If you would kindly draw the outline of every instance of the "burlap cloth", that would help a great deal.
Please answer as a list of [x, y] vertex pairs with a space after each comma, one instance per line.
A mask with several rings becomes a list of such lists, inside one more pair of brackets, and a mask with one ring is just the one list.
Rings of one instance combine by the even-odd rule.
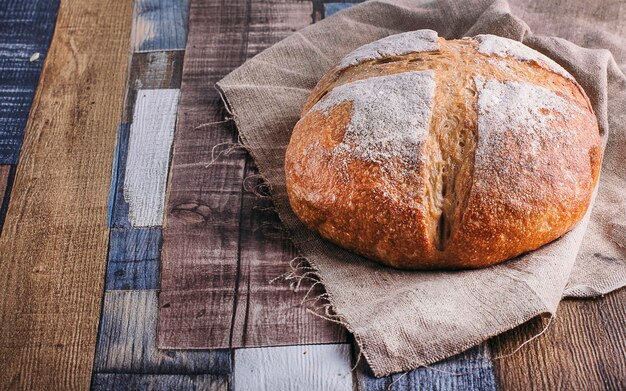
[[[540, 315], [554, 314], [562, 297], [591, 297], [604, 294], [626, 285], [626, 79], [623, 73], [626, 61], [625, 21], [619, 19], [619, 3], [607, 1], [603, 4], [581, 0], [529, 3], [512, 12], [506, 1], [485, 1], [431, 2], [399, 0], [395, 1], [373, 1], [357, 5], [298, 32], [256, 56], [217, 83], [233, 113], [242, 142], [254, 158], [261, 173], [270, 184], [275, 205], [296, 246], [317, 270], [337, 316], [353, 334], [375, 376], [408, 370], [446, 358]], [[433, 29], [446, 39], [488, 33], [519, 40], [554, 59], [572, 73], [587, 92], [595, 110], [606, 146], [599, 188], [593, 209], [575, 229], [560, 239], [533, 252], [497, 266], [481, 270], [453, 272], [406, 272], [380, 266], [325, 241], [302, 225], [290, 209], [286, 192], [283, 164], [286, 147], [307, 95], [326, 71], [350, 51], [364, 44], [392, 34], [424, 28]], [[557, 38], [533, 34], [529, 26], [543, 33], [561, 36]], [[562, 38], [570, 39], [589, 48], [578, 46]], [[599, 48], [610, 48], [617, 59], [617, 63], [609, 51]], [[526, 23], [515, 14], [523, 14]]]

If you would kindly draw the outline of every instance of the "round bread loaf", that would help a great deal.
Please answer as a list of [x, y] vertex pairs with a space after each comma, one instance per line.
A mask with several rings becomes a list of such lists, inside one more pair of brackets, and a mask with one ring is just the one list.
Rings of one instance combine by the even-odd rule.
[[553, 241], [572, 229], [586, 212], [598, 177], [601, 161], [601, 141], [597, 121], [585, 92], [567, 71], [547, 57], [518, 42], [488, 34], [457, 40], [445, 40], [429, 29], [390, 36], [354, 50], [324, 76], [311, 93], [290, 139], [285, 162], [287, 191], [293, 211], [306, 226], [340, 246], [390, 266], [407, 269], [448, 269], [488, 267]]

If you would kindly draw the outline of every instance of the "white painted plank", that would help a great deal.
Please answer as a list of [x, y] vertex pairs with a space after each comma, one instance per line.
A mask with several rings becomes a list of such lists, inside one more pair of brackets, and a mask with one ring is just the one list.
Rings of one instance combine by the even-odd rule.
[[279, 391], [298, 390], [321, 391], [329, 390], [338, 391], [353, 391], [353, 380], [351, 370], [350, 348], [348, 344], [335, 344], [331, 345], [307, 345], [276, 347], [235, 349], [234, 364], [234, 391]]
[[124, 197], [129, 205], [129, 220], [132, 227], [150, 227], [162, 225], [163, 221], [164, 201], [167, 181], [169, 160], [175, 125], [177, 105], [179, 97], [179, 89], [157, 89], [153, 90], [138, 90], [130, 133], [124, 185]]

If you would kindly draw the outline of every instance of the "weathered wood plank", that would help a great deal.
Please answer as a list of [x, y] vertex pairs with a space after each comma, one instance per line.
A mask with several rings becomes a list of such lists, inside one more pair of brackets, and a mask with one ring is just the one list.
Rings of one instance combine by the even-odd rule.
[[[59, 2], [58, 0], [38, 1], [9, 0], [0, 2], [0, 158], [0, 164], [13, 164], [17, 163], [24, 133], [29, 113], [43, 64], [53, 34]], [[30, 57], [38, 53], [31, 62]]]
[[[626, 390], [626, 290], [622, 289], [604, 297], [593, 300], [566, 300], [561, 303], [556, 317], [544, 334], [525, 345], [513, 355], [494, 361], [498, 382], [504, 390], [517, 389], [523, 383], [527, 389], [602, 390]], [[513, 351], [523, 343], [542, 331], [547, 322], [534, 321], [491, 340], [493, 356], [503, 356]]]
[[208, 374], [226, 377], [231, 373], [231, 353], [224, 350], [207, 351], [193, 350], [189, 351], [171, 350], [161, 350], [156, 348], [156, 333], [158, 309], [157, 291], [112, 291], [105, 294], [101, 327], [94, 365], [94, 371], [100, 373], [119, 373], [198, 374]]
[[[162, 288], [159, 322], [159, 346], [184, 348], [197, 347], [228, 347], [236, 279], [239, 218], [245, 158], [241, 150], [234, 154], [224, 154], [226, 146], [219, 148], [219, 144], [236, 142], [236, 134], [231, 123], [221, 123], [226, 112], [213, 85], [222, 77], [246, 60], [246, 47], [249, 28], [249, 2], [243, 1], [191, 2], [188, 41], [184, 62], [180, 104], [170, 179], [162, 258]], [[199, 322], [185, 316], [203, 312], [209, 315]], [[201, 340], [195, 340], [201, 329], [211, 329], [211, 334], [203, 336]], [[179, 322], [183, 319], [188, 320], [182, 328]]]
[[116, 129], [122, 110], [122, 103], [128, 61], [132, 6], [129, 2], [98, 2], [78, 0], [61, 4], [54, 35], [31, 111], [3, 233], [0, 239], [0, 360], [0, 383], [12, 389], [84, 389], [89, 388], [104, 279], [108, 232], [106, 221], [108, 192]]
[[159, 286], [159, 272], [161, 237], [161, 229], [111, 229], [110, 238], [105, 291], [117, 290], [157, 290]]
[[139, 53], [134, 53], [132, 56], [128, 88], [122, 122], [131, 122], [133, 114], [137, 91], [141, 89], [179, 89], [181, 85], [182, 69], [185, 51], [158, 51]]
[[0, 233], [1, 235], [8, 206], [10, 199], [10, 195], [14, 178], [15, 170], [15, 165], [0, 165]]
[[150, 374], [95, 374], [92, 383], [92, 391], [167, 391], [227, 391], [230, 389], [228, 379], [223, 377], [210, 375], [172, 375]]
[[128, 204], [124, 197], [124, 188], [126, 164], [128, 153], [128, 145], [130, 134], [130, 123], [123, 123], [118, 126], [116, 143], [114, 153], [111, 180], [109, 198], [108, 220], [110, 228], [132, 228], [128, 218], [129, 208]]
[[234, 363], [233, 389], [237, 391], [266, 391], [315, 390], [353, 391], [353, 376], [351, 371], [350, 354], [350, 348], [348, 344], [330, 344], [328, 345], [306, 345], [279, 347], [235, 349]]
[[162, 226], [163, 218], [170, 152], [173, 139], [179, 93], [177, 89], [138, 90], [130, 133], [124, 183], [124, 197], [129, 207], [128, 218], [132, 227], [147, 227]]
[[[256, 172], [250, 159], [240, 152], [220, 155], [213, 163], [212, 158], [227, 147], [218, 148], [212, 157], [211, 150], [221, 142], [234, 142], [236, 137], [230, 123], [216, 123], [224, 117], [223, 106], [211, 85], [233, 68], [275, 42], [310, 23], [311, 4], [307, 2], [283, 1], [271, 3], [231, 3], [228, 7], [192, 3], [189, 42], [185, 60], [179, 121], [177, 129], [164, 236], [163, 267], [159, 346], [171, 348], [253, 346], [345, 341], [345, 334], [340, 328], [312, 316], [299, 305], [306, 289], [297, 296], [283, 287], [269, 286], [271, 279], [288, 270], [288, 261], [296, 254], [286, 238], [271, 238], [263, 234], [264, 228], [279, 223], [276, 216], [258, 210], [271, 205], [258, 201], [254, 195], [242, 195], [243, 178]], [[178, 326], [185, 320], [185, 328]]]
[[[232, 345], [237, 347], [256, 346], [289, 345], [319, 343], [346, 342], [346, 334], [344, 328], [308, 313], [301, 303], [311, 284], [307, 279], [303, 281], [298, 292], [290, 291], [289, 284], [282, 281], [269, 284], [275, 277], [290, 271], [289, 261], [296, 256], [297, 252], [283, 231], [280, 220], [272, 208], [273, 204], [268, 198], [259, 197], [250, 190], [256, 188], [258, 193], [263, 193], [263, 183], [252, 176], [258, 173], [256, 167], [250, 159], [246, 166], [246, 191], [243, 197], [240, 230], [240, 264], [238, 272], [238, 286], [235, 292], [236, 302], [232, 331]], [[324, 292], [322, 287], [318, 283], [309, 294], [310, 299]]]
[[416, 369], [405, 374], [399, 374], [378, 378], [373, 376], [362, 358], [357, 371], [357, 378], [358, 390], [365, 391], [410, 390], [460, 390], [493, 391], [497, 389], [490, 351], [487, 344], [482, 344], [463, 353], [432, 365]]
[[189, 0], [135, 0], [134, 23], [133, 28], [132, 41], [135, 52], [161, 50], [184, 49], [186, 43], [188, 22]]

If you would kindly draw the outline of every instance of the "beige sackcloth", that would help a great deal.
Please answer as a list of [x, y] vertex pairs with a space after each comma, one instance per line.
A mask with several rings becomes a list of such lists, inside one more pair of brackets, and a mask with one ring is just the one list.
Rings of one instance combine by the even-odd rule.
[[[271, 186], [273, 200], [281, 218], [299, 251], [314, 267], [328, 294], [335, 316], [352, 332], [375, 376], [410, 370], [449, 357], [540, 315], [553, 315], [562, 297], [591, 297], [601, 295], [626, 285], [626, 88], [626, 7], [623, 2], [575, 0], [520, 2], [518, 9], [504, 1], [425, 1], [388, 0], [362, 3], [299, 31], [249, 60], [217, 83], [233, 115], [243, 143], [255, 160], [261, 173]], [[594, 206], [575, 229], [560, 239], [533, 252], [496, 266], [480, 270], [448, 272], [419, 272], [401, 271], [378, 265], [323, 240], [299, 221], [290, 208], [285, 188], [284, 157], [291, 133], [307, 96], [323, 74], [349, 52], [362, 45], [389, 35], [417, 29], [432, 29], [448, 39], [487, 33], [518, 40], [554, 59], [573, 75], [587, 92], [597, 116], [605, 145], [604, 161]]]

